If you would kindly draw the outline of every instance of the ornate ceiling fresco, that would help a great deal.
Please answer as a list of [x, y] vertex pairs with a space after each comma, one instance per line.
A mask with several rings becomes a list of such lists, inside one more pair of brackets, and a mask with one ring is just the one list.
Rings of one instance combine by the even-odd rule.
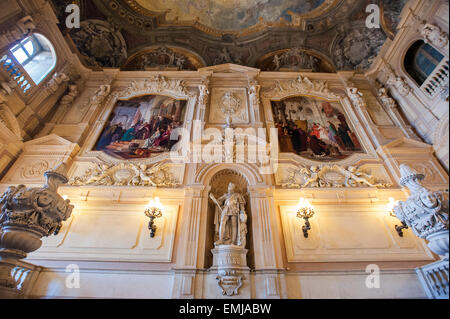
[[227, 30], [237, 30], [250, 27], [258, 23], [261, 20], [269, 22], [285, 21], [292, 22], [292, 16], [307, 13], [317, 8], [324, 3], [324, 0], [133, 0], [139, 5], [153, 13], [165, 14], [166, 21], [187, 21], [198, 20], [198, 22], [212, 29]]
[[159, 69], [194, 70], [201, 67], [225, 63], [233, 63], [270, 71], [289, 71], [310, 70], [314, 72], [335, 72], [341, 70], [364, 70], [371, 66], [371, 61], [378, 53], [387, 38], [395, 35], [395, 28], [399, 21], [399, 15], [407, 0], [378, 0], [382, 12], [381, 29], [368, 29], [365, 24], [367, 16], [366, 7], [377, 0], [74, 0], [52, 0], [55, 11], [61, 22], [65, 21], [67, 13], [63, 10], [68, 3], [76, 3], [80, 5], [82, 17], [81, 29], [66, 29], [63, 22], [59, 24], [69, 43], [87, 67], [98, 69], [110, 67], [132, 70]]

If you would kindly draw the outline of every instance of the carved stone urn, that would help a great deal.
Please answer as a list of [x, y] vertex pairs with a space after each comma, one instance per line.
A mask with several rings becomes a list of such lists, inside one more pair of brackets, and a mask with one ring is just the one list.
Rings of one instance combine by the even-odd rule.
[[409, 188], [411, 195], [406, 201], [401, 202], [394, 209], [396, 216], [408, 226], [412, 230], [415, 235], [428, 241], [428, 247], [435, 253], [443, 257], [447, 261], [449, 257], [449, 210], [448, 193], [442, 192], [432, 192], [421, 185], [420, 181], [424, 179], [424, 175], [419, 174], [406, 165], [401, 165], [400, 170], [401, 175], [400, 184]]
[[69, 200], [64, 200], [57, 192], [60, 185], [69, 182], [65, 174], [66, 169], [65, 164], [62, 164], [54, 169], [44, 173], [46, 180], [45, 185], [40, 188], [28, 188], [23, 185], [9, 187], [0, 199], [0, 288], [5, 287], [16, 290], [16, 282], [12, 275], [12, 270], [19, 261], [27, 256], [27, 254], [40, 248], [42, 244], [41, 238], [57, 234], [62, 226], [62, 222], [68, 219], [71, 215], [73, 208]]

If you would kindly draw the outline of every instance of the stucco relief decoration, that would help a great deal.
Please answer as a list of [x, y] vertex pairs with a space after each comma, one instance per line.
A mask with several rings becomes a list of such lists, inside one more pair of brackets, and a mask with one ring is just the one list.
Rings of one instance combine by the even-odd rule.
[[420, 34], [421, 34], [423, 38], [425, 43], [429, 44], [442, 49], [448, 48], [449, 41], [448, 40], [448, 34], [443, 31], [440, 27], [426, 21], [421, 20], [418, 16], [414, 15], [414, 21], [418, 23], [418, 30]]
[[169, 48], [162, 46], [155, 51], [143, 54], [139, 58], [138, 65], [140, 70], [145, 70], [149, 68], [163, 69], [168, 68], [172, 68], [178, 70], [195, 70], [196, 68], [192, 65], [187, 57], [174, 51]]
[[8, 29], [0, 31], [0, 45], [2, 46], [11, 45], [29, 35], [37, 28], [31, 16], [26, 16], [17, 21], [15, 25]]
[[365, 169], [354, 167], [355, 166], [344, 167], [336, 165], [331, 166], [327, 165], [321, 167], [317, 166], [307, 167], [289, 168], [286, 173], [287, 176], [280, 183], [282, 187], [287, 188], [348, 188], [357, 188], [361, 187], [378, 188], [387, 188], [392, 186], [392, 184], [378, 179]]
[[232, 93], [234, 92], [225, 92], [222, 97], [221, 100], [220, 109], [223, 113], [225, 116], [227, 126], [230, 127], [232, 123], [233, 117], [239, 116], [241, 112], [242, 107], [241, 106], [241, 100], [237, 96]]
[[215, 50], [215, 54], [214, 63], [212, 64], [216, 65], [228, 63], [232, 63], [242, 65], [244, 65], [246, 60], [243, 55], [243, 52], [235, 48], [231, 48], [224, 47], [223, 46], [221, 50]]
[[48, 82], [46, 85], [46, 87], [49, 92], [49, 93], [54, 94], [63, 83], [71, 81], [68, 75], [62, 72], [56, 72]]
[[173, 175], [168, 165], [160, 163], [150, 166], [143, 164], [122, 163], [117, 165], [113, 164], [97, 164], [93, 167], [86, 170], [84, 175], [75, 177], [69, 181], [69, 185], [76, 186], [148, 186], [174, 188], [179, 186], [182, 184]]
[[449, 211], [448, 192], [433, 192], [422, 186], [421, 183], [425, 176], [417, 172], [406, 165], [402, 164], [400, 167], [400, 184], [408, 188], [411, 193], [410, 197], [405, 201], [401, 201], [394, 209], [396, 216], [410, 227], [416, 236], [427, 239], [430, 243], [428, 245], [434, 252], [440, 255], [445, 255], [448, 260], [448, 248]]
[[381, 103], [388, 109], [396, 109], [398, 105], [397, 104], [394, 99], [390, 97], [386, 88], [382, 87], [381, 87], [378, 92], [378, 96], [380, 100]]
[[409, 95], [412, 90], [412, 89], [403, 78], [398, 76], [392, 67], [392, 66], [387, 63], [385, 63], [382, 70], [386, 77], [386, 85], [393, 87], [398, 91], [400, 95], [405, 96], [405, 97]]
[[127, 47], [125, 41], [119, 31], [105, 21], [92, 19], [90, 20], [86, 20], [81, 22], [80, 28], [74, 28], [71, 32], [71, 36], [86, 64], [90, 67], [119, 67], [127, 59]]
[[177, 79], [175, 80], [169, 79], [161, 75], [156, 75], [148, 79], [141, 81], [133, 81], [129, 86], [124, 89], [113, 92], [109, 97], [110, 99], [119, 98], [127, 98], [136, 95], [141, 94], [162, 93], [162, 92], [175, 95], [185, 97], [189, 97], [194, 95], [187, 90], [186, 83], [185, 81]]
[[66, 95], [63, 96], [60, 101], [60, 107], [65, 109], [71, 106], [74, 101], [79, 94], [78, 88], [77, 85], [72, 84], [70, 85], [69, 86], [69, 90]]
[[57, 234], [62, 226], [62, 222], [68, 219], [71, 215], [73, 208], [69, 200], [64, 200], [57, 192], [59, 185], [67, 183], [67, 179], [62, 172], [66, 168], [60, 165], [58, 168], [45, 172], [46, 182], [42, 188], [28, 188], [24, 185], [14, 186], [9, 187], [0, 199], [0, 205], [1, 209], [0, 218], [0, 227], [5, 230], [9, 227], [25, 227], [29, 230], [34, 232], [40, 237]]
[[273, 71], [280, 71], [280, 69], [287, 69], [291, 70], [306, 69], [312, 70], [312, 72], [317, 72], [320, 60], [314, 56], [306, 53], [302, 50], [298, 48], [293, 48], [281, 54], [274, 55], [272, 65], [273, 63]]
[[317, 95], [325, 98], [332, 99], [337, 99], [340, 97], [333, 93], [330, 89], [327, 82], [323, 81], [312, 81], [306, 77], [299, 76], [296, 80], [276, 81], [275, 84], [271, 89], [267, 90], [263, 93], [263, 97], [267, 98], [278, 99], [283, 98], [289, 95], [299, 95], [304, 94]]
[[96, 107], [102, 104], [109, 94], [111, 89], [110, 85], [101, 85], [90, 99], [89, 105]]
[[363, 109], [367, 107], [367, 106], [363, 98], [363, 94], [360, 92], [359, 92], [358, 88], [354, 87], [348, 87], [347, 90], [347, 94], [349, 98], [354, 106], [360, 109]]
[[49, 164], [47, 161], [43, 160], [26, 167], [24, 167], [22, 173], [22, 177], [28, 179], [33, 179], [40, 178], [49, 168]]

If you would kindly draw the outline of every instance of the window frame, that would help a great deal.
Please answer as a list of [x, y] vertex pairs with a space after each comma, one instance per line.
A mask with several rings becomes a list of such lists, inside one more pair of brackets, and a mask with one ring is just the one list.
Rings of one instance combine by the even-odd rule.
[[[35, 58], [39, 53], [43, 51], [41, 46], [40, 44], [33, 35], [28, 37], [24, 39], [19, 43], [10, 49], [10, 51], [17, 61], [18, 62], [24, 67], [25, 66]], [[20, 49], [26, 54], [27, 58], [22, 62], [20, 62], [15, 53]], [[33, 47], [33, 53], [31, 54], [25, 46], [30, 41]]]

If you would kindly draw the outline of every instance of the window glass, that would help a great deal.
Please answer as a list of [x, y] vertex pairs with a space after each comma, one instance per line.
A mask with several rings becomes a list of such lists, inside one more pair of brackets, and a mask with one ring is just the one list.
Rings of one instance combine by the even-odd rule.
[[18, 62], [22, 64], [23, 63], [28, 59], [28, 57], [24, 50], [22, 48], [18, 48], [14, 51], [13, 52], [14, 56]]
[[29, 56], [33, 56], [34, 52], [34, 46], [32, 41], [30, 40], [26, 42], [25, 41], [24, 45], [23, 45], [25, 49], [29, 55]]

